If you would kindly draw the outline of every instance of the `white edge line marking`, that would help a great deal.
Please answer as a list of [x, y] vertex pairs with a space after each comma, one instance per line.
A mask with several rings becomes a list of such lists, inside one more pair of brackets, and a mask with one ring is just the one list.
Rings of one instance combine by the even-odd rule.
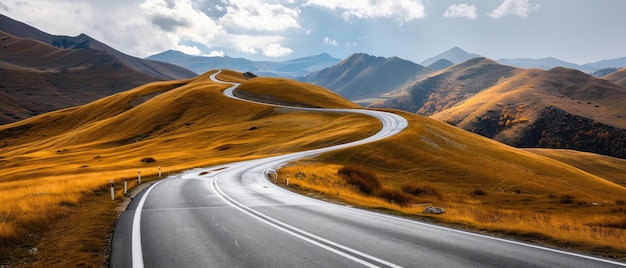
[[146, 199], [151, 190], [157, 185], [164, 181], [159, 181], [149, 187], [143, 195], [139, 203], [138, 204], [134, 214], [132, 227], [131, 246], [132, 268], [144, 268], [143, 254], [141, 240], [141, 227], [140, 229], [142, 209]]

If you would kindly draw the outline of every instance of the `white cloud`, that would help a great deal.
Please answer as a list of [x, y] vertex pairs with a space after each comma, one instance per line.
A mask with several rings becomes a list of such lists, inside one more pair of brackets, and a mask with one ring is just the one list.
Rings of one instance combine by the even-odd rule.
[[182, 52], [186, 54], [191, 55], [198, 56], [202, 54], [201, 50], [198, 47], [194, 46], [181, 45], [179, 44], [173, 49]]
[[224, 57], [225, 55], [224, 51], [220, 50], [218, 50], [220, 51], [215, 50], [211, 51], [208, 55], [205, 56], [212, 57]]
[[243, 42], [235, 44], [235, 47], [241, 52], [248, 54], [256, 54], [256, 49], [252, 47], [250, 47], [247, 43]]
[[294, 52], [293, 51], [292, 49], [283, 47], [283, 46], [277, 43], [274, 43], [267, 46], [267, 47], [263, 49], [263, 54], [268, 57], [280, 57], [289, 55]]
[[323, 43], [327, 45], [337, 46], [338, 45], [336, 40], [334, 39], [330, 39], [329, 37], [325, 37], [323, 40]]
[[216, 41], [216, 46], [221, 47], [231, 47], [235, 48], [239, 51], [248, 54], [257, 54], [258, 52], [268, 48], [273, 44], [279, 44], [283, 41], [284, 37], [276, 35], [261, 35], [239, 34], [240, 35], [231, 34], [227, 38], [223, 38]]
[[211, 47], [217, 38], [226, 35], [224, 28], [219, 25], [204, 13], [194, 8], [193, 3], [189, 0], [147, 0], [139, 5], [144, 14], [150, 22], [152, 26], [163, 30], [151, 38], [153, 40], [169, 40], [175, 44], [170, 44], [170, 46], [182, 45], [183, 40], [189, 40]]
[[449, 6], [446, 10], [443, 15], [443, 17], [448, 18], [467, 18], [471, 20], [474, 20], [478, 18], [477, 10], [476, 6], [472, 5], [464, 4], [454, 4]]
[[495, 18], [499, 18], [505, 16], [513, 15], [514, 16], [518, 16], [523, 18], [527, 18], [530, 13], [538, 9], [540, 5], [538, 4], [534, 5], [530, 4], [529, 0], [505, 0], [499, 7], [495, 9], [490, 13], [488, 15]]
[[341, 11], [343, 19], [349, 22], [352, 18], [361, 19], [384, 18], [392, 18], [404, 22], [422, 18], [425, 16], [424, 5], [418, 0], [386, 0], [366, 1], [344, 0], [308, 0], [306, 5], [315, 6], [332, 10]]
[[300, 12], [298, 8], [292, 8], [279, 4], [266, 3], [261, 1], [245, 0], [231, 0], [229, 4], [226, 8], [226, 14], [219, 19], [220, 23], [228, 27], [235, 27], [239, 29], [272, 32], [279, 32], [291, 29], [296, 29], [300, 28], [298, 21], [299, 14]]

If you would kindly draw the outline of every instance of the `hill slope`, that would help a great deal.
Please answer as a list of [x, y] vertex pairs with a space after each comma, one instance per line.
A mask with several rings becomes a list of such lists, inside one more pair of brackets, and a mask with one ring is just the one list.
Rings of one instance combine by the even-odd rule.
[[192, 56], [177, 51], [171, 50], [147, 57], [146, 59], [166, 62], [185, 67], [198, 73], [203, 73], [210, 70], [223, 68], [227, 69], [238, 70], [244, 72], [252, 72], [259, 76], [282, 77], [293, 78], [305, 75], [335, 64], [341, 60], [332, 57], [325, 53], [319, 55], [279, 62], [261, 61], [253, 61], [242, 58], [232, 58], [227, 56], [221, 57]]
[[601, 78], [609, 81], [619, 85], [624, 86], [626, 87], [626, 68], [621, 68], [621, 69], [601, 77]]
[[299, 78], [299, 81], [315, 84], [329, 89], [353, 101], [362, 99], [378, 97], [383, 94], [388, 93], [403, 86], [410, 81], [414, 80], [421, 75], [424, 75], [432, 71], [422, 66], [396, 57], [389, 58], [377, 57], [365, 54], [357, 53], [348, 57], [336, 65], [324, 69]]
[[512, 77], [484, 90], [462, 103], [433, 115], [432, 117], [511, 145], [519, 147], [565, 148], [598, 153], [626, 159], [626, 115], [621, 107], [626, 106], [626, 88], [593, 77], [576, 70], [557, 68], [548, 71], [534, 70], [522, 70]]
[[41, 31], [33, 27], [0, 14], [0, 30], [16, 37], [31, 39], [64, 49], [81, 49], [88, 48], [103, 51], [110, 55], [123, 64], [138, 71], [153, 77], [157, 80], [165, 80], [189, 78], [198, 75], [186, 69], [172, 64], [155, 61], [144, 60], [139, 58], [127, 55], [104, 44], [84, 34], [74, 37], [52, 35]]
[[370, 107], [382, 107], [395, 108], [411, 112], [416, 112], [421, 115], [428, 116], [449, 108], [464, 100], [471, 98], [477, 93], [496, 84], [502, 79], [512, 75], [516, 68], [498, 64], [495, 62], [486, 58], [478, 57], [469, 60], [465, 62], [434, 73], [426, 78], [417, 80], [402, 90], [403, 94], [398, 97], [390, 99], [386, 101], [377, 103], [373, 103]]
[[626, 88], [572, 69], [556, 68], [546, 71], [535, 69], [519, 69], [509, 66], [501, 65], [491, 60], [483, 58], [475, 58], [464, 63], [447, 68], [415, 83], [404, 89], [404, 95], [380, 103], [372, 104], [371, 107], [383, 107], [398, 108], [434, 118], [513, 146], [523, 147], [566, 148], [592, 152], [618, 157], [626, 158], [626, 115], [620, 107], [626, 104]]
[[3, 98], [0, 102], [0, 124], [10, 123], [43, 113], [87, 103], [106, 96], [157, 80], [193, 77], [197, 74], [183, 68], [169, 64], [143, 60], [123, 54], [85, 35], [75, 37], [53, 36], [0, 14], [0, 94]]
[[0, 124], [8, 123], [27, 118], [31, 116], [64, 108], [83, 104], [112, 94], [156, 80], [154, 77], [147, 75], [125, 65], [106, 52], [87, 48], [83, 49], [61, 49], [34, 40], [15, 37], [0, 31], [0, 92], [3, 96], [0, 106]]

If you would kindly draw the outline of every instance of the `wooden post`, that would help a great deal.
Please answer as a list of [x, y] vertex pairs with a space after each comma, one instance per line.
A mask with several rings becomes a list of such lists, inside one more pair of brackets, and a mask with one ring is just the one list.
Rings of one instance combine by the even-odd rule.
[[162, 167], [158, 166], [158, 175], [160, 178], [162, 174], [161, 173], [161, 168]]
[[138, 184], [141, 184], [141, 177], [140, 170], [138, 170]]
[[127, 194], [127, 182], [126, 178], [123, 179], [124, 183], [124, 194]]
[[111, 179], [109, 182], [111, 194], [111, 199], [114, 200], [115, 200], [114, 185], [113, 181]]

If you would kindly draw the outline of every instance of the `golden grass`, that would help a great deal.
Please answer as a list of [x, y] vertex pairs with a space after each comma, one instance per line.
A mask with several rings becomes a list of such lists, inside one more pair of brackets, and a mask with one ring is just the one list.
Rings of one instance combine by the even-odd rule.
[[[626, 231], [623, 226], [626, 219], [626, 207], [617, 203], [626, 198], [626, 188], [618, 184], [614, 178], [623, 178], [623, 160], [589, 154], [570, 153], [569, 157], [577, 160], [566, 161], [555, 156], [562, 155], [559, 151], [550, 152], [551, 158], [532, 153], [526, 150], [516, 149], [426, 118], [404, 114], [410, 121], [409, 129], [398, 135], [378, 142], [327, 154], [293, 163], [279, 170], [280, 178], [289, 175], [291, 185], [305, 192], [310, 191], [357, 206], [381, 209], [412, 216], [425, 217], [449, 224], [458, 224], [469, 228], [510, 235], [521, 239], [626, 258]], [[416, 196], [410, 206], [399, 206], [374, 197], [362, 195], [337, 175], [338, 168], [346, 165], [359, 165], [377, 174], [384, 186], [390, 189], [400, 189], [402, 185], [409, 183], [427, 185], [437, 190], [440, 196]], [[447, 213], [435, 217], [421, 214], [425, 204], [446, 208]], [[606, 169], [607, 163], [611, 163], [613, 169]]]
[[[455, 122], [455, 125], [464, 129], [471, 129], [478, 125], [475, 119], [494, 114], [490, 111], [501, 111], [510, 108], [523, 108], [515, 112], [511, 119], [512, 126], [504, 131], [501, 137], [495, 137], [496, 141], [515, 136], [531, 123], [535, 122], [542, 108], [549, 106], [554, 106], [571, 114], [589, 118], [608, 125], [624, 129], [626, 124], [622, 107], [626, 106], [626, 88], [610, 83], [603, 79], [591, 78], [585, 74], [574, 70], [562, 68], [556, 68], [549, 71], [534, 69], [521, 69], [512, 71], [508, 77], [504, 77], [497, 83], [493, 85], [484, 85], [483, 90], [444, 110], [434, 114], [430, 117], [443, 122]], [[453, 91], [448, 98], [455, 99], [458, 91]], [[459, 88], [463, 88], [464, 84], [459, 84]]]
[[290, 79], [276, 78], [256, 77], [242, 82], [238, 89], [246, 91], [250, 95], [258, 98], [262, 98], [268, 102], [274, 102], [285, 105], [294, 106], [333, 108], [358, 108], [360, 107], [337, 94], [326, 89], [315, 85], [299, 83]]
[[[159, 167], [165, 174], [200, 166], [207, 166], [317, 148], [351, 141], [374, 134], [381, 126], [377, 120], [360, 115], [307, 112], [244, 103], [224, 97], [221, 93], [228, 85], [211, 82], [208, 73], [194, 79], [152, 83], [78, 107], [57, 111], [0, 127], [0, 204], [0, 265], [18, 262], [16, 256], [30, 256], [26, 251], [32, 248], [51, 250], [64, 250], [46, 246], [46, 239], [58, 232], [64, 233], [65, 241], [98, 236], [111, 230], [111, 223], [97, 233], [82, 233], [84, 229], [58, 231], [51, 228], [85, 213], [100, 207], [110, 208], [116, 203], [111, 201], [106, 186], [111, 179], [117, 184], [116, 199], [122, 198], [122, 178], [129, 178], [130, 187], [134, 184], [139, 169], [143, 178], [156, 175]], [[54, 263], [55, 253], [40, 253], [32, 255], [39, 263]], [[234, 72], [225, 71], [220, 78], [241, 82], [242, 76]], [[142, 163], [141, 158], [152, 157], [157, 160], [153, 163]], [[77, 258], [85, 258], [85, 254], [76, 254]], [[97, 230], [85, 226], [91, 232]], [[100, 256], [105, 255], [103, 246]], [[100, 260], [90, 260], [91, 264]], [[64, 263], [80, 262], [76, 260]]]

